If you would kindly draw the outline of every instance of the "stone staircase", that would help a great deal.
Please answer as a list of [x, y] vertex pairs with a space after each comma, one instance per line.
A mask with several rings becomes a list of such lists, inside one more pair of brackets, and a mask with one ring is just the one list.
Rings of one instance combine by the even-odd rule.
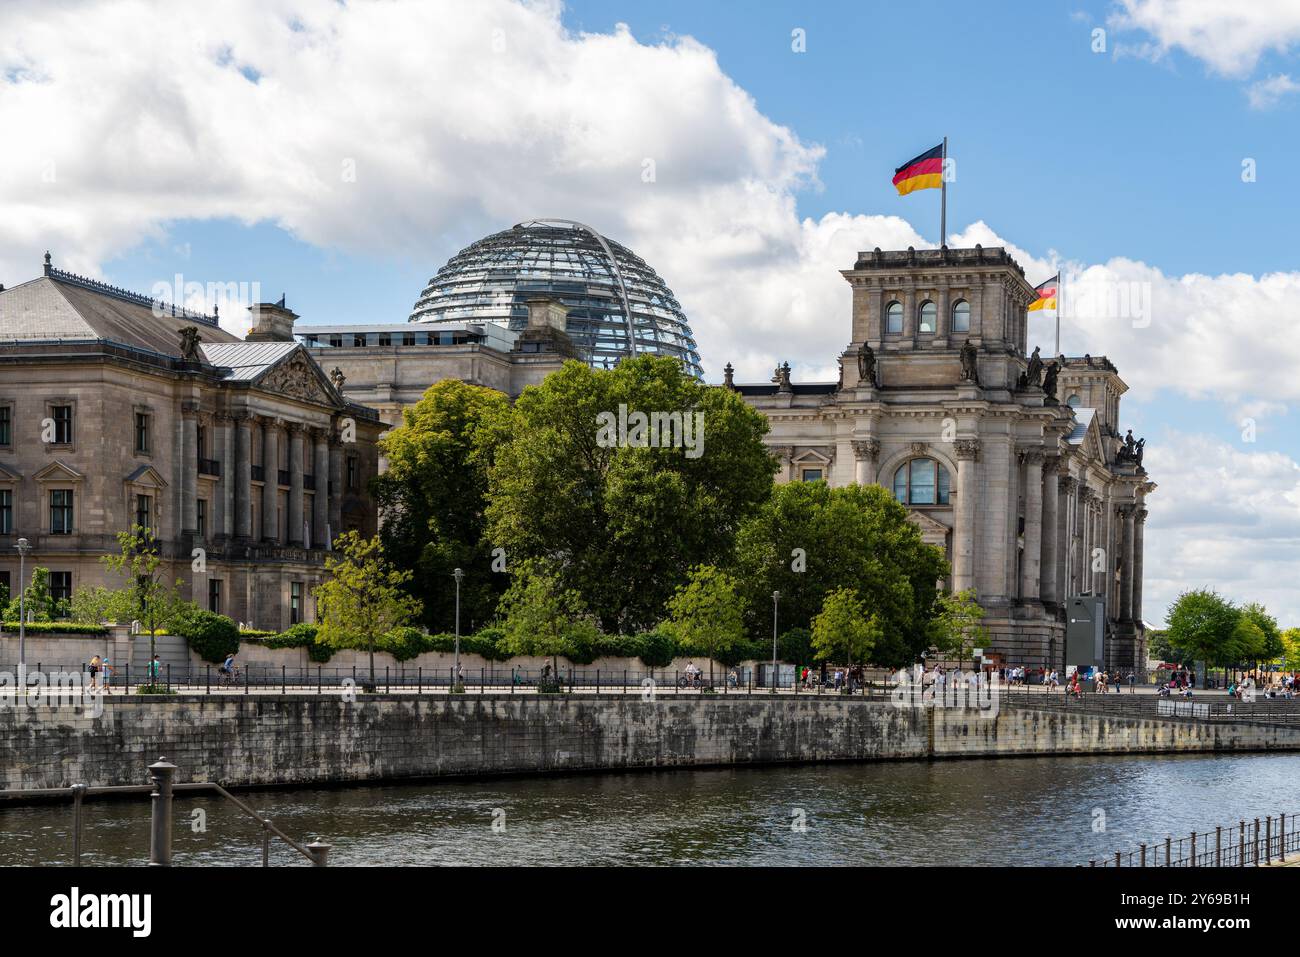
[[[191, 661], [187, 643], [184, 638], [170, 635], [160, 635], [155, 638], [155, 653], [159, 654], [160, 666], [160, 677], [165, 678], [169, 664], [173, 680], [178, 680], [187, 674]], [[148, 673], [148, 665], [150, 657], [150, 637], [146, 634], [140, 634], [131, 637], [130, 673], [132, 682], [143, 679]]]

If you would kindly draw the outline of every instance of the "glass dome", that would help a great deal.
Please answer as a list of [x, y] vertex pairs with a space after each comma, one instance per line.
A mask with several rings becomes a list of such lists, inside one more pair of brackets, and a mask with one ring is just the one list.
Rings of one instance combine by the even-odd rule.
[[643, 353], [672, 356], [680, 360], [694, 377], [703, 377], [699, 356], [690, 326], [671, 290], [652, 268], [630, 250], [579, 223], [563, 220], [532, 220], [481, 239], [453, 256], [428, 283], [411, 312], [410, 321], [422, 323], [492, 321], [520, 332], [527, 326], [526, 299], [548, 294], [567, 307], [567, 333], [593, 367], [609, 368], [624, 356]]

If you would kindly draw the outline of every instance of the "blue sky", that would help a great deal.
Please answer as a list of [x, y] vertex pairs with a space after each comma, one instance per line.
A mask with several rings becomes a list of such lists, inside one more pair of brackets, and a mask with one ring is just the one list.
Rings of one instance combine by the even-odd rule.
[[[403, 321], [427, 280], [451, 254], [484, 234], [539, 215], [586, 220], [641, 253], [674, 288], [693, 324], [709, 379], [729, 360], [750, 380], [787, 358], [803, 380], [833, 377], [834, 357], [848, 340], [847, 289], [837, 274], [862, 247], [934, 243], [938, 237], [938, 192], [896, 196], [892, 168], [948, 136], [957, 171], [948, 199], [949, 242], [1007, 243], [1036, 282], [1059, 267], [1104, 284], [1139, 283], [1154, 295], [1149, 325], [1112, 317], [1066, 323], [1065, 351], [1110, 355], [1129, 384], [1121, 425], [1147, 437], [1148, 464], [1156, 481], [1148, 547], [1148, 617], [1156, 620], [1180, 588], [1213, 581], [1234, 598], [1258, 597], [1300, 623], [1300, 600], [1286, 584], [1300, 559], [1300, 444], [1291, 409], [1300, 398], [1300, 341], [1288, 333], [1300, 287], [1294, 224], [1300, 209], [1294, 158], [1300, 143], [1300, 2], [1285, 0], [1232, 4], [1199, 0], [963, 3], [853, 3], [495, 0], [333, 4], [312, 0], [246, 0], [217, 10], [190, 8], [148, 58], [119, 56], [155, 27], [149, 3], [115, 10], [18, 2], [0, 7], [0, 126], [30, 147], [0, 159], [0, 282], [10, 285], [36, 275], [46, 247], [59, 265], [146, 292], [172, 279], [260, 284], [263, 299], [285, 297], [306, 324]], [[804, 30], [806, 51], [792, 50], [793, 30]], [[657, 179], [642, 180], [645, 159], [656, 161]], [[1105, 29], [1105, 52], [1094, 52], [1096, 29]], [[1034, 330], [1050, 345], [1050, 319]]]

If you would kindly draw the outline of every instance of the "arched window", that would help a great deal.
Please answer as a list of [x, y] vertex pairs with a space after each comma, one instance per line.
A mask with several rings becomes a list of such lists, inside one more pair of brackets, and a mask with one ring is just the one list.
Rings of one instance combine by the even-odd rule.
[[970, 332], [970, 305], [968, 301], [961, 299], [954, 304], [952, 312], [952, 328], [954, 332]]
[[901, 334], [903, 325], [903, 308], [900, 302], [894, 301], [889, 303], [886, 310], [886, 332], [892, 334]]
[[927, 300], [920, 305], [919, 312], [919, 322], [918, 329], [920, 333], [928, 333], [932, 334], [936, 332], [937, 316], [937, 307], [933, 301]]
[[906, 505], [946, 505], [950, 503], [950, 478], [947, 469], [933, 459], [918, 458], [902, 464], [894, 473], [894, 494], [899, 502]]
[[1067, 400], [1067, 405], [1073, 408], [1079, 407], [1081, 400], [1080, 396], [1077, 394], [1072, 394]]

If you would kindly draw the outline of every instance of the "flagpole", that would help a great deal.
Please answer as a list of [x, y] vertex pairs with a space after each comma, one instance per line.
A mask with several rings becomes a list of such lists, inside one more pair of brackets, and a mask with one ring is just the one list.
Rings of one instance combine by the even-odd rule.
[[941, 226], [940, 247], [946, 246], [946, 169], [947, 147], [948, 139], [945, 135], [943, 142], [941, 168]]
[[1058, 270], [1057, 285], [1056, 332], [1055, 356], [1061, 356], [1060, 345], [1060, 324], [1062, 308], [1064, 284], [1063, 279], [1062, 272]]

